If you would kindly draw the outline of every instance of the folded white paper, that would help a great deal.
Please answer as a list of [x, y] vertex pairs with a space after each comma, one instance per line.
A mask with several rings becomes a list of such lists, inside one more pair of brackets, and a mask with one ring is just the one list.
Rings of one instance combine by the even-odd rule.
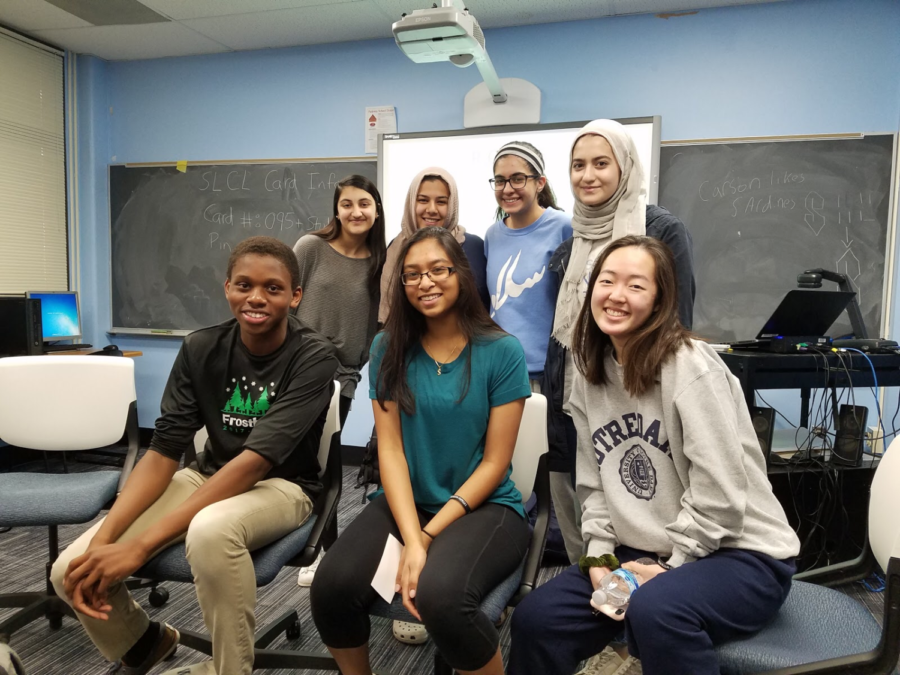
[[385, 548], [371, 584], [376, 591], [387, 603], [391, 603], [394, 598], [397, 575], [402, 549], [402, 543], [390, 533], [386, 540]]

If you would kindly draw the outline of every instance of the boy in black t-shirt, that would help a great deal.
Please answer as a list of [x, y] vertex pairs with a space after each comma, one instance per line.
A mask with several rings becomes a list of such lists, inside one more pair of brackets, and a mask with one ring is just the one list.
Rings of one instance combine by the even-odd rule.
[[[338, 363], [332, 344], [306, 328], [289, 313], [301, 303], [300, 273], [294, 254], [288, 246], [270, 237], [252, 237], [237, 245], [229, 260], [225, 292], [235, 319], [187, 335], [171, 371], [150, 449], [136, 466], [106, 518], [78, 538], [54, 564], [51, 577], [58, 594], [71, 604], [92, 640], [106, 658], [117, 662], [110, 671], [124, 675], [143, 675], [174, 651], [179, 637], [176, 629], [150, 621], [121, 582], [158, 552], [184, 539], [204, 619], [212, 636], [214, 661], [204, 671], [218, 675], [250, 675], [253, 664], [255, 577], [250, 552], [296, 529], [311, 515], [312, 500], [319, 492], [317, 452]], [[202, 453], [186, 469], [177, 469], [197, 430], [205, 426], [210, 436]]]

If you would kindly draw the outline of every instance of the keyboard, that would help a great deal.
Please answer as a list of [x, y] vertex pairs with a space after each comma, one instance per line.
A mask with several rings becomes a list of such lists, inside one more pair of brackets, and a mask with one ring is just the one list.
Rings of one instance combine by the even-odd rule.
[[58, 345], [44, 345], [43, 348], [44, 353], [67, 351], [74, 351], [94, 348], [93, 345], [85, 343], [79, 343], [81, 344]]
[[758, 350], [767, 348], [772, 340], [765, 339], [753, 339], [751, 340], [737, 341], [729, 343], [730, 348], [734, 350]]

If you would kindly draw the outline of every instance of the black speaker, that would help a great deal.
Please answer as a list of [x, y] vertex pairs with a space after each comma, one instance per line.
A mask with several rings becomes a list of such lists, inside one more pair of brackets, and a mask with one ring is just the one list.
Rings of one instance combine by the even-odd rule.
[[2, 296], [0, 300], [0, 356], [39, 355], [43, 353], [43, 339], [41, 313], [41, 300], [19, 296]]
[[862, 462], [868, 409], [863, 406], [841, 405], [838, 420], [835, 440], [831, 455], [831, 462], [837, 464], [848, 466], [861, 466]]
[[773, 408], [752, 406], [750, 409], [751, 420], [759, 442], [760, 447], [767, 464], [769, 463], [770, 459], [774, 428], [774, 423], [775, 411]]

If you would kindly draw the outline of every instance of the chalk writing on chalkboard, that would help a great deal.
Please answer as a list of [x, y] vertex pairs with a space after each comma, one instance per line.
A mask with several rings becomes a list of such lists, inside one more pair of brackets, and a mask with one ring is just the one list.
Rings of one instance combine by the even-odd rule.
[[[804, 140], [662, 146], [659, 203], [683, 220], [693, 236], [697, 296], [694, 308], [694, 330], [701, 336], [717, 341], [753, 338], [784, 295], [796, 286], [797, 273], [819, 266], [846, 274], [857, 292], [866, 325], [873, 336], [881, 332], [894, 136], [871, 135], [852, 139]], [[846, 315], [832, 329], [832, 337], [851, 332]]]
[[149, 333], [153, 330], [187, 331], [224, 321], [231, 316], [222, 290], [229, 256], [236, 243], [252, 235], [274, 236], [292, 247], [303, 234], [323, 228], [332, 217], [334, 185], [345, 176], [355, 173], [376, 180], [376, 163], [370, 159], [256, 164], [188, 165], [186, 172], [178, 172], [175, 166], [109, 166], [112, 321], [114, 330]]

